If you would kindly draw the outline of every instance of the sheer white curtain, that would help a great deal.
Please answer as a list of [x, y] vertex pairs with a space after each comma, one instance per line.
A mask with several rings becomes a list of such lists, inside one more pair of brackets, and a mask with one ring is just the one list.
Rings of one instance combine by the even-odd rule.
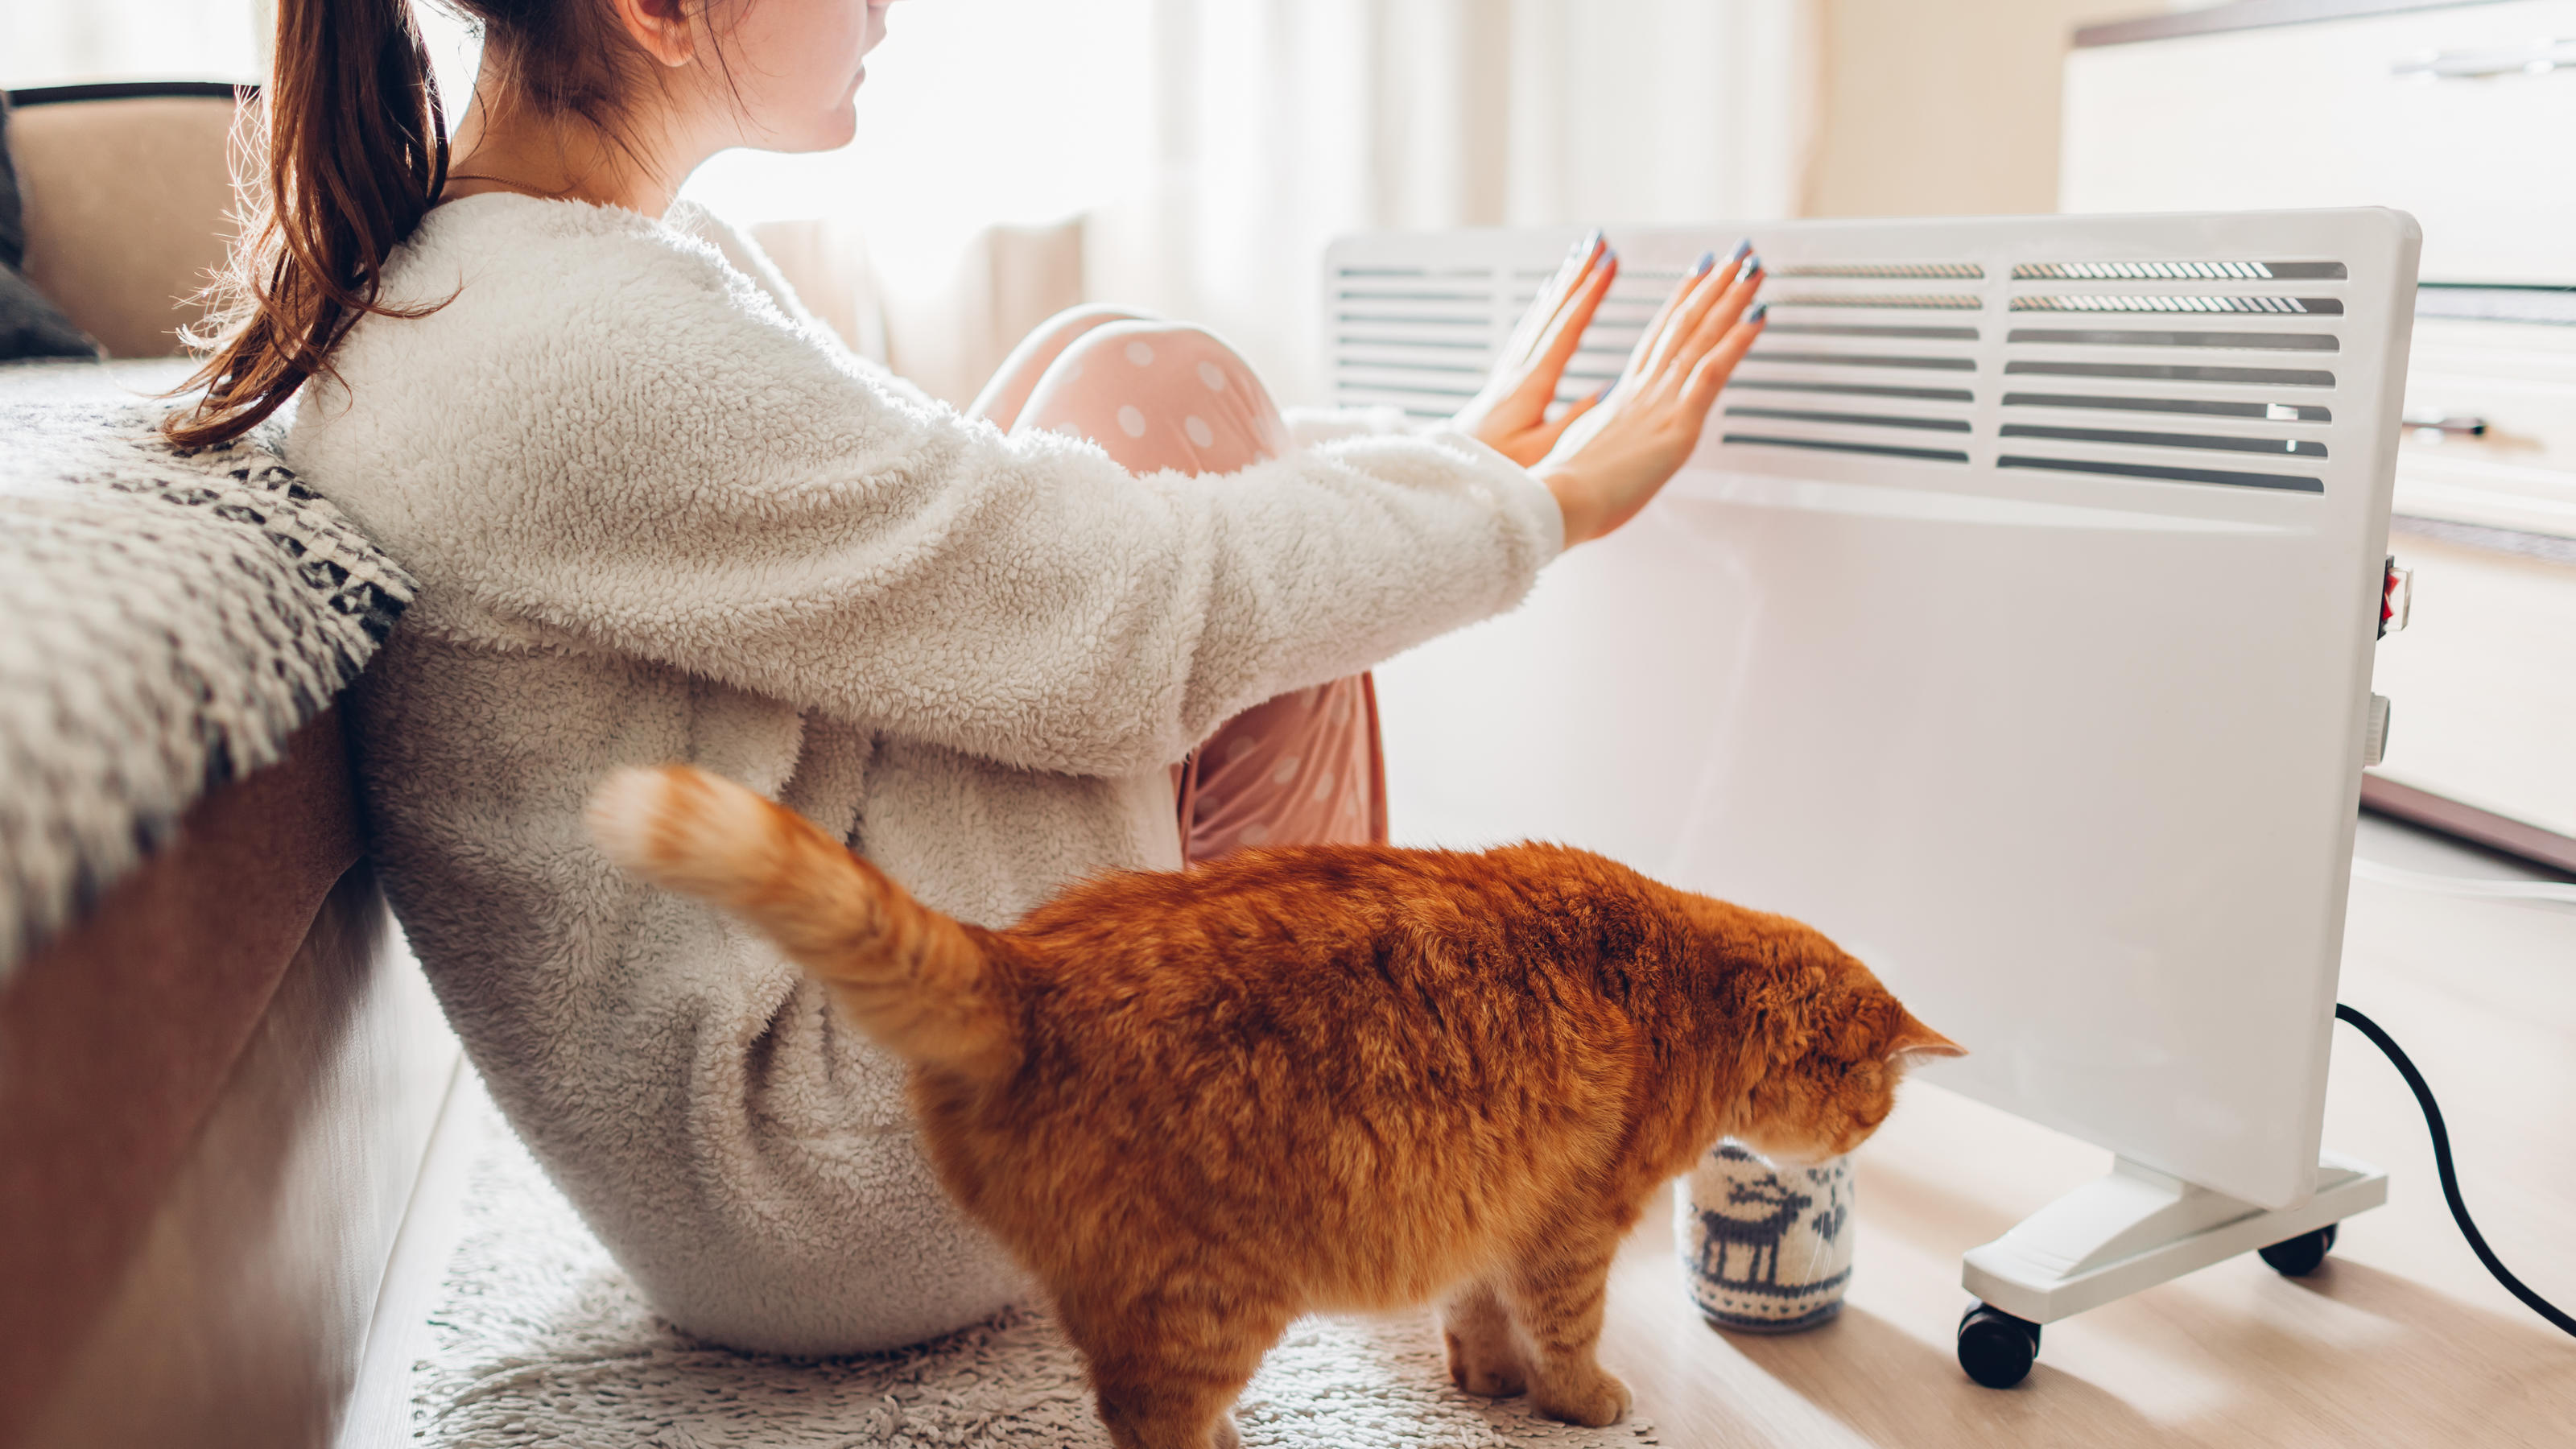
[[831, 158], [781, 158], [739, 152], [709, 165], [691, 191], [740, 221], [839, 216], [858, 223], [896, 301], [942, 287], [964, 241], [981, 225], [1085, 216], [1086, 293], [1211, 323], [1244, 348], [1290, 401], [1320, 396], [1317, 271], [1328, 240], [1356, 228], [1572, 222], [1661, 222], [1785, 216], [1800, 211], [1818, 65], [1811, 0], [906, 0], [861, 94], [859, 140]]
[[858, 100], [858, 135], [851, 145], [827, 156], [781, 156], [742, 150], [718, 157], [694, 178], [688, 192], [739, 223], [818, 218], [855, 220], [892, 285], [913, 289], [938, 283], [962, 243], [985, 225], [1058, 221], [1144, 187], [1150, 162], [1150, 0], [907, 0], [889, 11], [890, 38], [872, 57]]
[[264, 71], [264, 38], [269, 14], [260, 0], [0, 0], [0, 87], [10, 88], [101, 81], [158, 80], [247, 81]]
[[1284, 397], [1312, 398], [1321, 392], [1318, 272], [1323, 246], [1351, 229], [1504, 224], [1680, 222], [1795, 215], [1801, 208], [1818, 63], [1812, 0], [1154, 0], [1155, 173], [1152, 190], [1095, 214], [1090, 247], [1093, 292], [1139, 299], [1223, 329], [1274, 377]]

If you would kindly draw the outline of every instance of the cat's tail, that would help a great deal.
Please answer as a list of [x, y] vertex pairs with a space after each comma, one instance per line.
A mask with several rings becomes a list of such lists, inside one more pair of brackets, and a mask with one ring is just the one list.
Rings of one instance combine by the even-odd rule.
[[587, 818], [593, 837], [618, 865], [669, 890], [719, 906], [764, 933], [809, 974], [829, 985], [850, 1018], [883, 1046], [918, 1064], [983, 1075], [1004, 1070], [1014, 1051], [1010, 1022], [997, 995], [983, 934], [919, 903], [888, 877], [798, 814], [732, 782], [685, 764], [615, 771], [592, 795]]

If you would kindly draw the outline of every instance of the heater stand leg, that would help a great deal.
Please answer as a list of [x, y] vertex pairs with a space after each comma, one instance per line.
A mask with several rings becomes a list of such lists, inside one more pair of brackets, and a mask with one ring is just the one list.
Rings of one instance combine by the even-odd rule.
[[[2313, 1268], [2334, 1223], [2385, 1202], [2387, 1177], [2366, 1164], [2330, 1154], [2321, 1157], [2315, 1195], [2299, 1207], [2267, 1210], [2120, 1158], [2110, 1174], [2054, 1202], [1997, 1239], [1966, 1254], [1963, 1285], [1994, 1313], [2030, 1325], [2034, 1353], [2038, 1326], [2061, 1319], [2237, 1255], [2316, 1235], [2298, 1251], [2265, 1255], [2302, 1270]], [[1994, 1376], [1970, 1366], [1981, 1382], [1994, 1383]], [[1970, 1358], [1963, 1324], [1962, 1363]]]

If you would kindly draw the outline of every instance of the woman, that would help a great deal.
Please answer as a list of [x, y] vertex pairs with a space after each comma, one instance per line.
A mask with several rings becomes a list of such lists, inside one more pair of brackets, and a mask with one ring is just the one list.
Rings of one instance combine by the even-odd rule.
[[897, 1064], [835, 1021], [821, 992], [737, 926], [624, 878], [586, 843], [581, 802], [610, 766], [685, 758], [767, 791], [843, 836], [940, 910], [1001, 925], [1077, 876], [1181, 864], [1171, 764], [1243, 709], [1343, 678], [1423, 639], [1514, 605], [1547, 559], [1635, 514], [1689, 454], [1724, 376], [1751, 341], [1754, 267], [1701, 265], [1608, 396], [1576, 421], [1543, 411], [1616, 262], [1595, 240], [1551, 284], [1492, 389], [1445, 433], [1373, 433], [1354, 417], [1280, 418], [1243, 363], [1207, 333], [1092, 312], [1061, 319], [1025, 346], [988, 395], [993, 420], [965, 419], [827, 341], [756, 250], [673, 193], [720, 148], [825, 149], [848, 141], [864, 54], [884, 35], [885, 0], [449, 0], [485, 29], [483, 66], [452, 169], [408, 0], [283, 0], [267, 137], [272, 213], [237, 261], [238, 299], [178, 439], [233, 437], [299, 391], [288, 457], [421, 579], [420, 597], [353, 698], [375, 859], [442, 1004], [511, 1122], [657, 1307], [683, 1329], [742, 1348], [814, 1355], [890, 1347], [977, 1321], [1020, 1291], [1010, 1264], [945, 1202], [914, 1141]]

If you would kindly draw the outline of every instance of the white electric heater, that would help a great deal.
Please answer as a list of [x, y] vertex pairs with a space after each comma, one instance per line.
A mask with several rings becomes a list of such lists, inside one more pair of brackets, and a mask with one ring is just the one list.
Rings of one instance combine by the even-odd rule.
[[[2115, 1152], [2115, 1170], [1966, 1257], [1965, 1286], [1987, 1305], [2039, 1325], [2239, 1253], [2308, 1234], [2385, 1200], [2381, 1173], [2320, 1152], [2323, 1097], [2360, 774], [2385, 720], [2369, 689], [2420, 232], [2402, 213], [2357, 212], [1775, 223], [1611, 232], [1625, 267], [1566, 384], [1569, 397], [1614, 374], [1653, 308], [1697, 255], [1750, 235], [1769, 267], [1770, 328], [1726, 390], [1691, 466], [1626, 530], [1558, 561], [1522, 610], [1400, 658], [1379, 673], [1399, 838], [1462, 847], [1535, 836], [1597, 849], [1676, 884], [1809, 920], [1865, 960], [1925, 1019], [1973, 1049], [1934, 1080]], [[1445, 417], [1475, 391], [1494, 350], [1578, 234], [1568, 228], [1361, 236], [1329, 253], [1326, 328], [1338, 400]]]

